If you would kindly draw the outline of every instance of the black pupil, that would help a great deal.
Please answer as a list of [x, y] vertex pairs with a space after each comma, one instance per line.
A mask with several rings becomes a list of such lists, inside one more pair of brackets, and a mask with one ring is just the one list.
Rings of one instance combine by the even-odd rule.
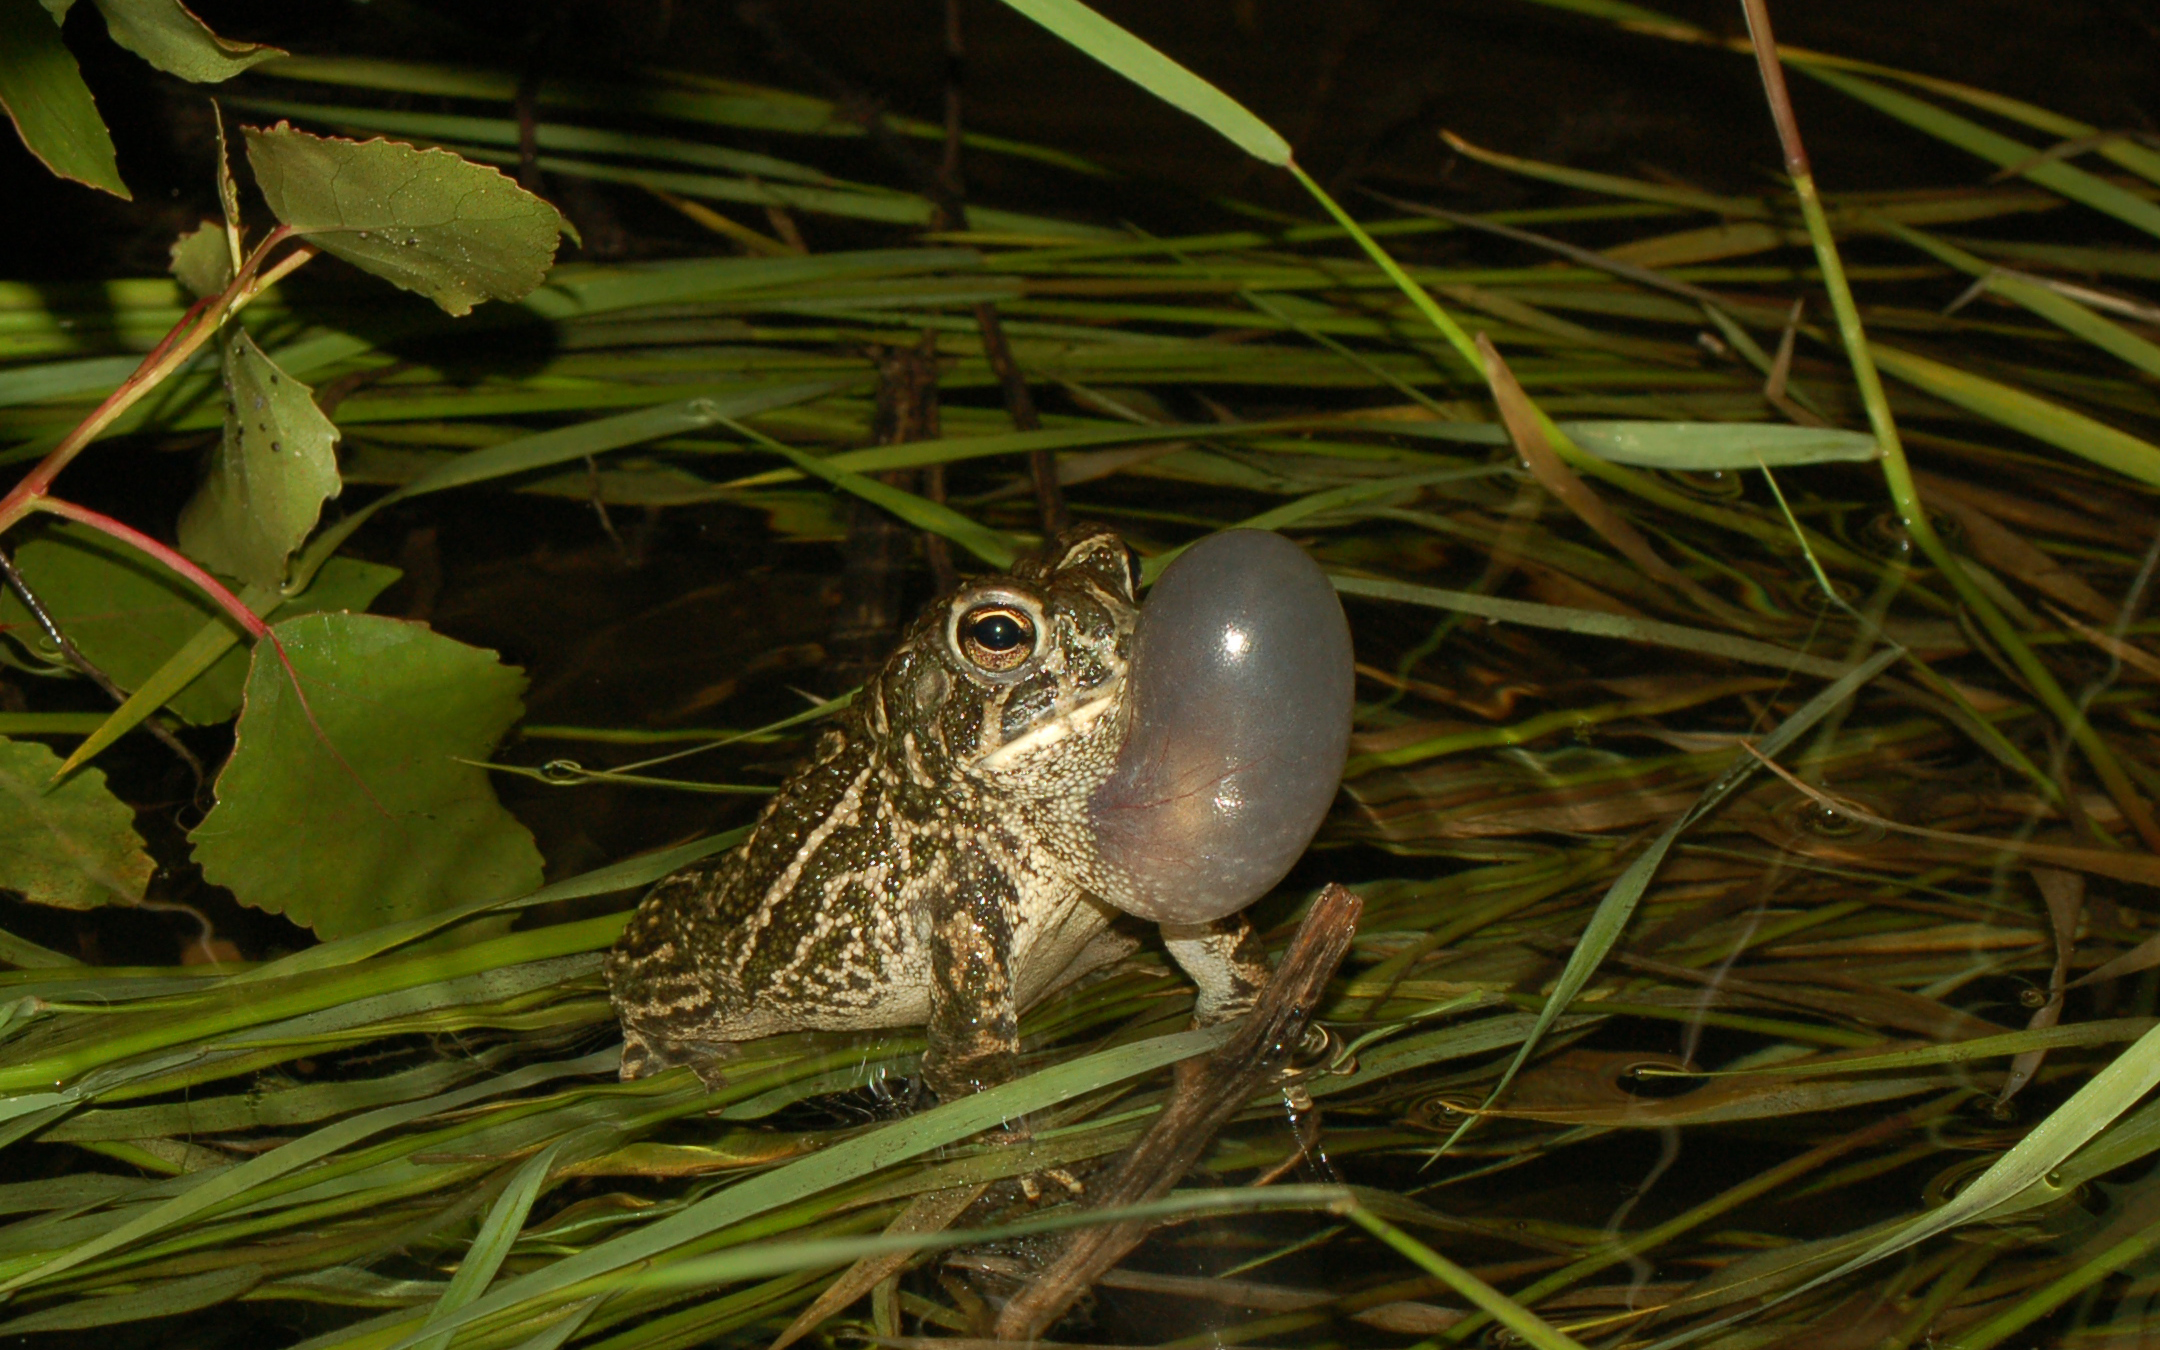
[[977, 620], [971, 625], [970, 636], [976, 644], [990, 651], [1003, 652], [1018, 647], [1026, 640], [1027, 630], [1017, 618], [1007, 614], [993, 614]]

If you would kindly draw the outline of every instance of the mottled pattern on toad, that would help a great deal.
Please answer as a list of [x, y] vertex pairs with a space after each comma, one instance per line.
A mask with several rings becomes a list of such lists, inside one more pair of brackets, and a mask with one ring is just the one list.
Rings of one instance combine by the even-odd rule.
[[[611, 993], [625, 1032], [625, 1079], [687, 1062], [709, 1077], [740, 1041], [793, 1030], [928, 1027], [924, 1079], [942, 1099], [997, 1084], [1013, 1075], [1019, 1013], [1048, 993], [1132, 949], [1110, 926], [1117, 912], [1088, 892], [1088, 796], [1110, 771], [1127, 725], [1127, 667], [1137, 610], [1129, 551], [1114, 532], [1082, 527], [1006, 575], [974, 581], [932, 603], [734, 852], [669, 876], [648, 893], [606, 963]], [[1163, 926], [1169, 952], [1199, 985], [1196, 1019], [1212, 1023], [1247, 1010], [1268, 969], [1242, 916], [1206, 926]]]

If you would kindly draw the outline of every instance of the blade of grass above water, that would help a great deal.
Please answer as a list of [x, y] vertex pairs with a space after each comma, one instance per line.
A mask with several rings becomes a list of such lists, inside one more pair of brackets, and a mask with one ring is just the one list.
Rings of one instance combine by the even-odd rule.
[[[486, 1215], [446, 1288], [429, 1313], [421, 1331], [426, 1332], [483, 1293], [508, 1256], [550, 1175], [556, 1159], [565, 1149], [581, 1141], [580, 1134], [562, 1136], [523, 1164]], [[450, 1332], [445, 1332], [420, 1342], [422, 1350], [449, 1350]]]
[[1506, 599], [1475, 593], [1437, 589], [1381, 579], [1331, 574], [1331, 580], [1341, 594], [1414, 604], [1592, 637], [1624, 640], [1699, 652], [1727, 659], [1830, 679], [1848, 677], [1854, 669], [1845, 663], [1725, 633], [1621, 615]]
[[1904, 123], [2006, 169], [2016, 168], [2024, 177], [2153, 236], [2160, 237], [2160, 206], [2072, 165], [2040, 158], [2035, 148], [1992, 131], [1958, 115], [1865, 79], [1805, 62], [1798, 67], [1817, 80]]
[[[821, 170], [775, 157], [699, 141], [542, 121], [532, 129], [538, 149], [668, 160], [784, 182], [908, 196], [870, 184], [846, 182]], [[443, 142], [457, 141], [514, 148], [520, 144], [520, 129], [515, 119], [498, 119], [242, 97], [222, 99], [224, 107]]]
[[647, 886], [691, 863], [733, 847], [747, 837], [749, 827], [740, 827], [669, 849], [639, 855], [550, 884], [524, 897], [476, 902], [437, 914], [380, 927], [315, 945], [232, 978], [231, 984], [254, 983], [366, 960], [427, 937], [479, 915], [613, 893]]
[[1881, 368], [1937, 397], [2150, 486], [2160, 488], [2160, 447], [2065, 407], [1985, 377], [1906, 351], [1876, 343], [1869, 345]]
[[598, 951], [610, 945], [629, 916], [627, 911], [512, 934], [440, 952], [417, 952], [323, 972], [306, 970], [275, 987], [249, 986], [244, 997], [218, 986], [105, 1015], [127, 1019], [128, 1031], [102, 1033], [91, 1045], [42, 1049], [31, 1057], [14, 1057], [0, 1072], [0, 1092], [23, 1091], [70, 1080], [143, 1056], [200, 1040], [224, 1037], [277, 1020], [319, 1012], [362, 997], [375, 997], [502, 967]]
[[2150, 375], [2160, 378], [2160, 347], [2073, 299], [2030, 278], [1998, 268], [1956, 246], [1900, 224], [1886, 221], [1884, 226], [1898, 238], [1980, 280], [1986, 290], [2022, 306]]

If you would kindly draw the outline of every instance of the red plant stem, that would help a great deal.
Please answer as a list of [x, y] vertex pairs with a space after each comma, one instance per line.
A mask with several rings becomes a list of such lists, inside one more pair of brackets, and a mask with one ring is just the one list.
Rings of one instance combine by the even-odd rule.
[[183, 332], [200, 317], [216, 298], [211, 296], [200, 297], [187, 309], [182, 318], [153, 348], [143, 359], [129, 377], [131, 381], [140, 377], [145, 370], [152, 367], [163, 358]]
[[1811, 175], [1811, 166], [1801, 138], [1771, 26], [1766, 0], [1740, 0], [1788, 173], [1795, 178]]
[[112, 518], [71, 502], [49, 496], [40, 496], [31, 503], [31, 509], [45, 511], [93, 528], [153, 558], [192, 583], [243, 627], [253, 638], [260, 639], [271, 636], [267, 624], [210, 574], [171, 548]]
[[128, 409], [187, 362], [226, 321], [266, 288], [312, 257], [317, 250], [304, 245], [267, 272], [257, 275], [270, 251], [294, 236], [290, 226], [279, 225], [255, 248], [227, 288], [207, 304], [198, 302], [141, 362], [135, 371], [0, 500], [0, 533], [19, 522], [47, 492], [60, 471]]

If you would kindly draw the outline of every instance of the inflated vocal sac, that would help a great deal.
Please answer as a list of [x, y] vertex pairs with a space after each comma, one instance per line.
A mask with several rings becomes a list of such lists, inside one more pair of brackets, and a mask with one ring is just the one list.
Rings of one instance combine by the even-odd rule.
[[1354, 692], [1350, 632], [1339, 601], [1325, 574], [1300, 548], [1270, 531], [1234, 530], [1207, 537], [1168, 566], [1141, 608], [1128, 677], [1129, 726], [1115, 769], [1090, 797], [1100, 897], [1124, 911], [1167, 924], [1205, 923], [1240, 910], [1278, 883], [1306, 849], [1337, 792], [1346, 755]]

